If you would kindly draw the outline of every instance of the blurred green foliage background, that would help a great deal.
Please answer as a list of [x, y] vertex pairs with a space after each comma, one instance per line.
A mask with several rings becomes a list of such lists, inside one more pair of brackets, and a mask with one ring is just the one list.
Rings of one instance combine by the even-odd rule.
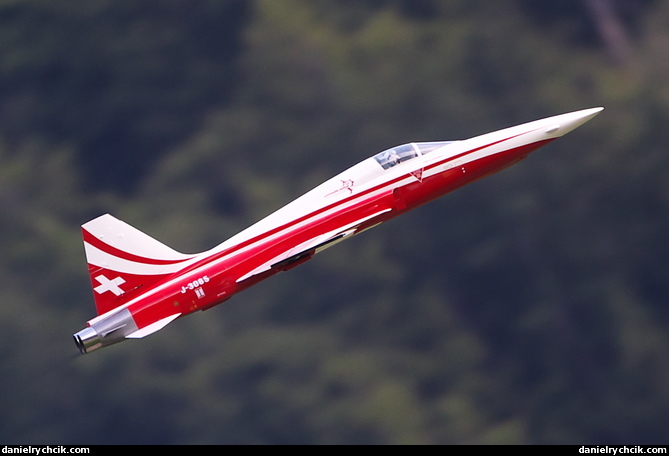
[[[658, 0], [188, 0], [58, 0], [0, 0], [0, 443], [8, 444], [343, 443], [516, 443], [667, 444], [669, 421], [669, 2]], [[210, 248], [343, 169], [387, 147], [411, 141], [460, 139], [543, 117], [594, 106], [607, 108], [594, 121], [538, 152], [518, 166], [467, 187], [323, 253], [298, 269], [276, 276], [212, 310], [179, 321], [145, 340], [128, 342], [81, 357], [70, 339], [95, 313], [78, 226], [107, 211], [183, 252]]]

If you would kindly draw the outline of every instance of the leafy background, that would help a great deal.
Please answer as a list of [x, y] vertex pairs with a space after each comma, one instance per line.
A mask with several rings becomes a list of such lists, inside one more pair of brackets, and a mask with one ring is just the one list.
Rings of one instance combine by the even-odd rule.
[[[669, 425], [669, 127], [669, 3], [659, 0], [281, 0], [225, 1], [1, 0], [0, 13], [0, 442], [9, 444], [342, 443], [542, 443], [666, 444]], [[607, 107], [596, 119], [505, 172], [476, 183], [332, 249], [297, 269], [274, 277], [210, 311], [195, 314], [140, 342], [131, 341], [80, 357], [70, 337], [95, 315], [78, 226], [108, 211], [183, 252], [210, 248], [341, 170], [385, 148], [410, 141], [460, 139], [543, 117], [593, 106]]]

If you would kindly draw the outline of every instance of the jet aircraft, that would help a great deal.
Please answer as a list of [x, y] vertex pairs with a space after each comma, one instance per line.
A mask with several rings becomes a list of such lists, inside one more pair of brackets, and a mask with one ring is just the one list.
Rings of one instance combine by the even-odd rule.
[[161, 329], [173, 321], [196, 311], [205, 310], [224, 302], [237, 293], [279, 272], [291, 269], [310, 259], [317, 253], [357, 234], [476, 180], [500, 171], [526, 158], [529, 153], [578, 127], [598, 114], [604, 108], [592, 108], [555, 116], [463, 140], [451, 141], [412, 142], [385, 150], [351, 167], [212, 249], [198, 254], [180, 253], [124, 222], [108, 214], [100, 216], [82, 225], [84, 245], [97, 313], [83, 329], [72, 336], [79, 351], [83, 354], [129, 339], [143, 338]]

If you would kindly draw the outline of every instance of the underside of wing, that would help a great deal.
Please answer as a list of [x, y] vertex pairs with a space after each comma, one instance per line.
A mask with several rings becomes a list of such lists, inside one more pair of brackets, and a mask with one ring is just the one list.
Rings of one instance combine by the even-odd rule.
[[305, 242], [291, 248], [278, 255], [236, 280], [238, 283], [258, 274], [265, 272], [271, 269], [286, 270], [297, 265], [310, 258], [315, 254], [328, 248], [358, 233], [362, 225], [371, 220], [391, 210], [392, 209], [388, 208], [329, 232], [315, 237]]

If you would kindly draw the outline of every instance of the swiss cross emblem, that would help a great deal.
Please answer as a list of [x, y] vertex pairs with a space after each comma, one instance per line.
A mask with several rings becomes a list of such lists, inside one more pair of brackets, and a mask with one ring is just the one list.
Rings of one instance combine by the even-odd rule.
[[94, 278], [101, 284], [94, 288], [95, 292], [102, 294], [110, 290], [114, 295], [119, 296], [124, 293], [120, 286], [122, 284], [126, 281], [120, 276], [110, 280], [105, 275], [100, 275]]

